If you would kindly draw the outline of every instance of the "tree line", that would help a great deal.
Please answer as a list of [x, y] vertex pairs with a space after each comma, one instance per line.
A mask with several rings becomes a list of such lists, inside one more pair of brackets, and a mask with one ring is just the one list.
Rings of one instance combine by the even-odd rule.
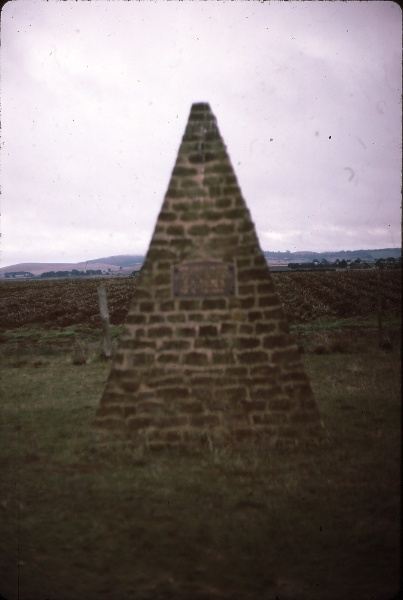
[[40, 275], [41, 278], [48, 278], [71, 277], [86, 277], [92, 275], [102, 275], [102, 270], [98, 269], [99, 270], [88, 270], [82, 271], [74, 269], [70, 271], [53, 271], [45, 272]]

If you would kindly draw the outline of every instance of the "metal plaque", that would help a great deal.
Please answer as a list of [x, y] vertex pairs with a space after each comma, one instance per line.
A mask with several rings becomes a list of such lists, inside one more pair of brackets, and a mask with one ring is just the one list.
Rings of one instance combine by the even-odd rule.
[[235, 280], [234, 265], [218, 260], [189, 260], [175, 265], [173, 269], [173, 296], [222, 296], [235, 295]]

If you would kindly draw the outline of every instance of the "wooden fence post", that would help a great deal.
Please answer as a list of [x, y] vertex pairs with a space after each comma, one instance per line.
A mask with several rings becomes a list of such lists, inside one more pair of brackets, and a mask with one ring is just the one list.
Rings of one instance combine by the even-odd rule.
[[378, 344], [381, 349], [383, 346], [383, 334], [382, 311], [382, 301], [381, 280], [381, 268], [378, 272], [377, 283], [377, 305], [378, 327]]
[[110, 327], [109, 314], [107, 302], [106, 289], [104, 284], [101, 284], [98, 288], [98, 292], [100, 312], [103, 326], [104, 340], [104, 351], [103, 356], [108, 359], [112, 357], [112, 347], [110, 333]]

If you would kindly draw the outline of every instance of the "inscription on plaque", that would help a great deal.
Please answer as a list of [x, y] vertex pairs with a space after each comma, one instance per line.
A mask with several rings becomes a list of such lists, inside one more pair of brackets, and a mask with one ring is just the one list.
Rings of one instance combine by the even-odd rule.
[[217, 260], [201, 260], [199, 261], [185, 261], [174, 266], [173, 271], [173, 292], [174, 296], [222, 296], [235, 295], [235, 282], [234, 265]]

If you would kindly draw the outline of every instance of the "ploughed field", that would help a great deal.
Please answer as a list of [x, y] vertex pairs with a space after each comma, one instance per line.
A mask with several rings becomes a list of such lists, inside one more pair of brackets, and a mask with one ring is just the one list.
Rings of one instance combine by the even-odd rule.
[[[323, 318], [338, 318], [366, 316], [377, 313], [379, 300], [384, 314], [397, 317], [400, 313], [401, 299], [401, 270], [359, 271], [271, 273], [290, 324], [306, 323]], [[13, 327], [31, 324], [50, 324], [61, 327], [84, 323], [99, 326], [99, 314], [97, 288], [102, 281], [106, 286], [111, 323], [117, 325], [123, 323], [135, 290], [135, 277], [102, 280], [98, 279], [90, 279], [0, 282], [0, 327]]]

